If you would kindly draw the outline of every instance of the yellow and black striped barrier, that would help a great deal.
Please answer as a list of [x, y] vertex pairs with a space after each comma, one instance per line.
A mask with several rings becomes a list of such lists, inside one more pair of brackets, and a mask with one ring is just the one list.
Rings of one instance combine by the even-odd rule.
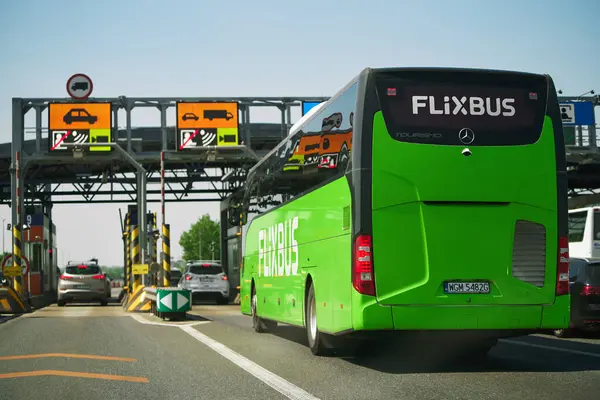
[[[151, 261], [153, 264], [157, 263], [158, 243], [158, 237], [153, 234], [151, 236], [152, 244]], [[151, 284], [154, 285], [158, 284], [159, 271], [157, 271], [152, 273], [152, 280]], [[157, 228], [157, 216], [156, 212], [152, 214], [152, 218], [153, 230], [154, 232]]]
[[141, 277], [137, 276], [133, 273], [133, 266], [140, 263], [140, 257], [139, 228], [135, 225], [130, 225], [128, 240], [128, 248], [129, 252], [128, 265], [128, 281], [126, 286], [127, 294], [126, 298], [123, 302], [122, 305], [125, 310], [128, 310], [130, 304], [133, 299], [133, 294], [138, 287], [142, 287], [141, 281]]
[[0, 314], [20, 314], [27, 313], [31, 311], [31, 307], [29, 305], [17, 291], [9, 286], [5, 287], [0, 287]]
[[[17, 226], [13, 226], [13, 240], [14, 238], [13, 247], [13, 261], [15, 266], [22, 267], [22, 241], [21, 230]], [[21, 296], [23, 296], [23, 283], [21, 275], [13, 278], [13, 287], [16, 292]]]
[[150, 312], [152, 307], [151, 301], [146, 297], [146, 293], [144, 292], [145, 286], [141, 285], [134, 289], [131, 295], [127, 304], [126, 311], [129, 312]]
[[123, 233], [124, 253], [124, 280], [122, 290], [120, 296], [120, 300], [123, 305], [127, 304], [129, 293], [130, 272], [131, 268], [130, 243], [130, 226], [131, 216], [129, 212], [127, 212], [125, 220], [125, 229]]
[[151, 304], [150, 300], [146, 298], [142, 281], [142, 275], [138, 269], [141, 264], [141, 250], [139, 238], [139, 227], [136, 225], [131, 225], [131, 259], [130, 282], [129, 286], [130, 293], [127, 300], [124, 304], [124, 307], [127, 312], [149, 312], [151, 309]]
[[141, 262], [141, 257], [140, 236], [140, 231], [138, 225], [133, 225], [131, 231], [131, 261], [132, 267], [130, 285], [129, 283], [130, 291], [132, 294], [138, 290], [138, 288], [142, 286], [142, 279], [140, 275], [135, 275], [133, 269], [133, 265], [140, 264]]
[[125, 275], [125, 279], [124, 286], [129, 287], [131, 286], [131, 264], [132, 266], [131, 259], [131, 214], [127, 212], [126, 219], [125, 231], [126, 237], [125, 250], [126, 256]]
[[162, 248], [163, 258], [162, 262], [163, 276], [163, 286], [166, 287], [171, 286], [171, 274], [170, 251], [170, 224], [162, 224]]

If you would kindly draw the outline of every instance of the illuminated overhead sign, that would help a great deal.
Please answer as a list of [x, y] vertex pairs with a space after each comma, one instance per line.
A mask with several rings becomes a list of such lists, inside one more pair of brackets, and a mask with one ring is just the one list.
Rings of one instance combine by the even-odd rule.
[[[48, 120], [49, 138], [48, 143], [50, 152], [58, 152], [73, 151], [72, 146], [65, 146], [65, 144], [106, 143], [111, 143], [111, 132], [112, 122], [111, 103], [49, 103]], [[92, 153], [105, 152], [111, 152], [111, 146], [88, 146], [82, 147], [83, 151]]]
[[239, 141], [239, 125], [238, 102], [232, 102], [217, 103], [209, 102], [199, 103], [183, 102], [177, 102], [177, 147], [178, 151], [189, 150], [194, 148], [210, 146], [231, 146], [238, 145]]

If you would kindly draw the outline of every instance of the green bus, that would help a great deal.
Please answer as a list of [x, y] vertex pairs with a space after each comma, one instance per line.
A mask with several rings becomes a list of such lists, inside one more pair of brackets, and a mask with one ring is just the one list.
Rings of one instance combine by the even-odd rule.
[[[252, 316], [255, 332], [274, 330], [279, 322], [306, 328], [309, 347], [316, 356], [349, 343], [363, 343], [380, 334], [410, 331], [472, 334], [472, 351], [486, 353], [499, 339], [569, 326], [569, 287], [567, 177], [561, 118], [555, 85], [548, 75], [491, 70], [448, 68], [367, 68], [325, 103], [315, 107], [291, 128], [288, 136], [248, 172], [241, 215], [243, 256], [240, 285], [241, 313]], [[301, 166], [289, 170], [290, 160]]]

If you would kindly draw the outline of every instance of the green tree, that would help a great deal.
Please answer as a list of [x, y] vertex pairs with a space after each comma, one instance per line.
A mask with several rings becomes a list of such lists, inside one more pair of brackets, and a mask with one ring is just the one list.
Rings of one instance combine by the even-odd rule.
[[[220, 259], [220, 226], [219, 222], [213, 221], [207, 213], [198, 219], [198, 221], [191, 225], [189, 229], [180, 236], [179, 244], [183, 250], [183, 260], [214, 259]], [[200, 255], [200, 248], [202, 252]]]
[[123, 267], [107, 266], [103, 266], [102, 269], [111, 279], [116, 280], [121, 279], [121, 275], [123, 275]]

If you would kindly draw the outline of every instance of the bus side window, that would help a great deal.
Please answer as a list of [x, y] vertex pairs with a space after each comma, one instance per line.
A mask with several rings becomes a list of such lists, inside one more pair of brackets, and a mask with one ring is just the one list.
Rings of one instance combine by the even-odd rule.
[[600, 240], [600, 209], [595, 209], [594, 207], [593, 212], [593, 235], [592, 240]]
[[587, 216], [587, 211], [583, 211], [579, 212], [569, 213], [568, 219], [569, 221], [569, 242], [582, 242], [583, 240], [586, 222]]

